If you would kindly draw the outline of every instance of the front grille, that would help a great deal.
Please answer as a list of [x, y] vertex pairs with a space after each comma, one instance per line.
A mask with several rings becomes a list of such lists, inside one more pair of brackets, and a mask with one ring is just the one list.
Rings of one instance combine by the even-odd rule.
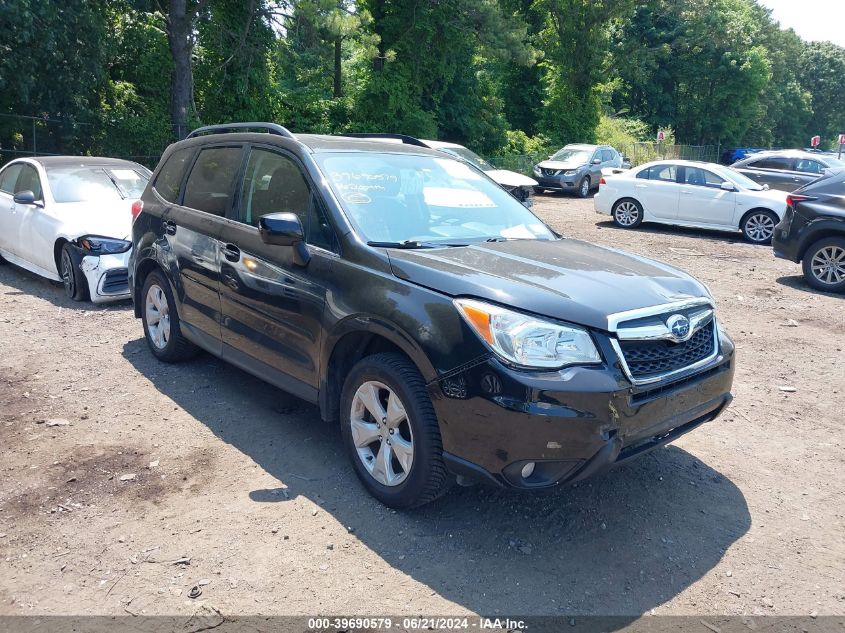
[[101, 294], [120, 294], [128, 292], [128, 269], [123, 268], [108, 270], [103, 276], [101, 290]]
[[559, 174], [560, 170], [554, 169], [545, 168], [541, 168], [541, 172], [543, 176], [555, 176]]
[[647, 378], [668, 373], [682, 369], [706, 358], [713, 354], [715, 342], [714, 337], [715, 320], [711, 319], [707, 324], [699, 329], [689, 340], [680, 343], [664, 340], [649, 341], [627, 340], [620, 341], [620, 347], [632, 377], [639, 379]]

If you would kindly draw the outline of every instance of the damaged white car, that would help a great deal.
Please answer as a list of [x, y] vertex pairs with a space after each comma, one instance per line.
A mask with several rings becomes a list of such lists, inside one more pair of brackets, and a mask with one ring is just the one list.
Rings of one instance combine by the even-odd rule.
[[57, 156], [16, 159], [0, 169], [0, 263], [4, 260], [52, 280], [62, 282], [68, 296], [75, 301], [91, 300], [94, 304], [129, 298], [127, 266], [131, 244], [132, 207], [143, 191], [151, 175], [148, 169], [134, 162], [109, 158]]

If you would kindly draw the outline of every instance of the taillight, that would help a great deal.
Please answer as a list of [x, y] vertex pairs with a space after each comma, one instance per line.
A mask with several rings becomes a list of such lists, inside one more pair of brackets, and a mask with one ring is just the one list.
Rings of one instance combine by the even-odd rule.
[[786, 198], [787, 207], [791, 207], [794, 209], [797, 202], [807, 201], [816, 199], [815, 197], [798, 194], [788, 194]]
[[599, 185], [605, 185], [607, 184], [605, 178], [602, 176], [599, 181]]
[[132, 221], [134, 222], [140, 214], [143, 208], [143, 201], [137, 200], [132, 204], [131, 211]]

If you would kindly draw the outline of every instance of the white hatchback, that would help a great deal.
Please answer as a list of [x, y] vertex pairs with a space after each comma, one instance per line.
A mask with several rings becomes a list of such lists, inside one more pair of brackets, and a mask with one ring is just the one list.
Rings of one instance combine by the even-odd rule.
[[141, 195], [151, 175], [149, 170], [137, 163], [117, 159], [90, 157], [52, 156], [17, 159], [0, 169], [0, 262], [5, 260], [52, 280], [62, 282], [69, 297], [80, 301], [88, 299], [96, 303], [129, 298], [127, 267], [131, 243], [132, 205]]
[[594, 198], [594, 206], [597, 213], [610, 215], [617, 226], [624, 228], [636, 228], [644, 221], [717, 230], [740, 230], [748, 241], [757, 244], [770, 243], [775, 227], [786, 211], [786, 192], [769, 190], [731, 168], [713, 163], [668, 160], [648, 163], [628, 171], [606, 170], [601, 179], [599, 191]]

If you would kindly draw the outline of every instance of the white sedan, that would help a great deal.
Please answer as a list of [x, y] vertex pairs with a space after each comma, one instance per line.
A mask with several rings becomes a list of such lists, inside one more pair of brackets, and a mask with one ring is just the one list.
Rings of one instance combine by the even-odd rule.
[[127, 267], [131, 243], [132, 205], [141, 195], [151, 175], [149, 170], [134, 162], [107, 158], [53, 156], [19, 159], [10, 162], [0, 170], [0, 264], [5, 260], [52, 280], [62, 282], [70, 299], [81, 301], [88, 299], [96, 303], [129, 298]]
[[636, 228], [644, 221], [717, 230], [740, 230], [748, 241], [757, 244], [769, 244], [775, 228], [786, 211], [786, 192], [767, 189], [731, 168], [712, 163], [667, 160], [645, 164], [631, 170], [603, 174], [598, 192], [593, 199], [596, 213], [610, 215], [617, 226], [624, 228]]

